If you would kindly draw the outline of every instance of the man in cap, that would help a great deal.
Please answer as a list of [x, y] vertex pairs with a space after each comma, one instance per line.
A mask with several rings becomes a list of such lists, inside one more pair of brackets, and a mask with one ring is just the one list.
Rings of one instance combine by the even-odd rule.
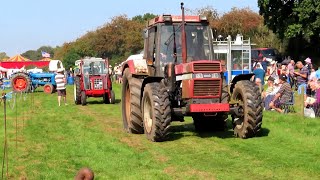
[[59, 68], [57, 71], [57, 75], [55, 77], [56, 87], [58, 95], [58, 103], [60, 107], [61, 105], [61, 95], [64, 99], [65, 106], [66, 104], [67, 106], [66, 99], [66, 79], [64, 74], [64, 70], [63, 68]]
[[303, 65], [301, 61], [298, 61], [296, 64], [296, 65], [299, 70], [299, 72], [294, 72], [295, 76], [296, 74], [297, 80], [298, 90], [298, 94], [301, 94], [302, 88], [304, 88], [304, 93], [306, 97], [306, 92], [308, 76], [308, 71], [307, 67]]
[[279, 80], [280, 84], [282, 84], [279, 90], [276, 94], [272, 100], [269, 105], [270, 107], [270, 108], [274, 109], [279, 112], [282, 113], [283, 113], [283, 110], [281, 108], [281, 106], [285, 103], [290, 101], [292, 96], [292, 91], [291, 87], [289, 83], [287, 83], [287, 79], [286, 75], [282, 74], [279, 76]]

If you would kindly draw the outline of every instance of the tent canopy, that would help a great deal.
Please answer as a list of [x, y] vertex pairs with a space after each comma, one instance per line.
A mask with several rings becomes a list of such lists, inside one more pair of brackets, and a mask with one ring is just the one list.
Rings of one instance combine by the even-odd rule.
[[17, 55], [16, 55], [12, 57], [5, 61], [7, 61], [12, 62], [10, 61], [15, 62], [19, 62], [32, 61], [24, 57], [19, 54]]
[[46, 57], [40, 60], [38, 61], [51, 61], [51, 59]]

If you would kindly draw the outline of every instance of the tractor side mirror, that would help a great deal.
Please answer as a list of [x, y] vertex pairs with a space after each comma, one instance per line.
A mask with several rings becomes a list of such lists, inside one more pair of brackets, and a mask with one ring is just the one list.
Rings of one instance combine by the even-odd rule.
[[148, 38], [148, 29], [144, 29], [143, 32], [143, 38], [146, 39]]

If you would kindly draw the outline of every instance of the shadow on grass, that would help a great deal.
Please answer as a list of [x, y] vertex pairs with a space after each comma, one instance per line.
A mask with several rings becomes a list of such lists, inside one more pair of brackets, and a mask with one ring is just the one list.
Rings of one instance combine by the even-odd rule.
[[[87, 104], [104, 104], [104, 103], [102, 99], [94, 99], [96, 100], [91, 100], [87, 101]], [[115, 104], [119, 104], [121, 101], [121, 99], [116, 99], [115, 102]]]
[[[235, 138], [233, 129], [228, 129], [224, 131], [213, 131], [215, 130], [208, 132], [196, 132], [194, 127], [193, 123], [189, 123], [187, 124], [175, 125], [171, 127], [171, 133], [169, 136], [169, 137], [168, 141], [172, 141], [177, 140], [183, 137], [193, 136], [197, 136], [203, 138], [217, 137], [220, 138], [224, 139], [229, 138]], [[264, 137], [269, 135], [270, 130], [266, 128], [261, 128], [260, 132], [259, 132], [255, 138]], [[184, 132], [195, 132], [192, 134], [187, 134]]]

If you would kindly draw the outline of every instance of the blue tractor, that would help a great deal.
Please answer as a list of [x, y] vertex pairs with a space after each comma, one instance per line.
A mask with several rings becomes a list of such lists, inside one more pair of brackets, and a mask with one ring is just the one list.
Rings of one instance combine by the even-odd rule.
[[30, 73], [18, 72], [20, 73], [13, 74], [11, 80], [11, 84], [13, 91], [18, 92], [30, 92], [34, 91], [37, 87], [42, 86], [43, 86], [44, 92], [50, 94], [54, 92], [56, 87], [55, 78], [56, 73]]
[[56, 88], [55, 77], [56, 73], [53, 73], [59, 68], [63, 68], [62, 62], [59, 60], [51, 60], [49, 64], [49, 71], [51, 72], [41, 73], [34, 73], [30, 72], [30, 73], [23, 72], [19, 72], [12, 75], [11, 80], [11, 85], [14, 92], [33, 92], [37, 87], [42, 86], [43, 86], [44, 92], [50, 94], [54, 92]]

